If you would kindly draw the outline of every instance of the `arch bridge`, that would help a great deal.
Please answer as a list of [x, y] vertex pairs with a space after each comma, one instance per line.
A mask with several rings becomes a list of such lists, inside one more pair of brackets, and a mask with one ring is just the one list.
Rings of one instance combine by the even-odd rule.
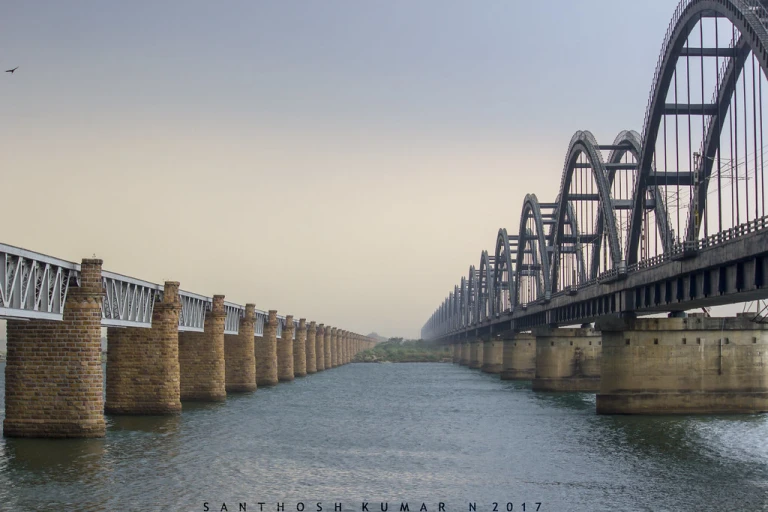
[[753, 0], [684, 0], [677, 6], [666, 33], [652, 80], [642, 131], [623, 130], [611, 142], [598, 142], [588, 130], [578, 130], [567, 145], [558, 196], [546, 203], [532, 193], [525, 196], [518, 224], [500, 228], [493, 248], [481, 252], [478, 268], [473, 265], [422, 328], [422, 338], [448, 342], [466, 337], [504, 331], [522, 331], [537, 327], [587, 323], [608, 315], [635, 315], [669, 312], [768, 298], [768, 225], [764, 163], [768, 116], [763, 97], [768, 95], [768, 2]]

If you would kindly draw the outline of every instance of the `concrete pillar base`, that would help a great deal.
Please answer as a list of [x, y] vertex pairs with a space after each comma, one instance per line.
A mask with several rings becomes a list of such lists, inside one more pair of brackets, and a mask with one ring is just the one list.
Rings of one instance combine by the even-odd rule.
[[596, 409], [597, 414], [643, 414], [647, 415], [666, 414], [739, 414], [768, 412], [768, 392], [715, 392], [711, 393], [681, 392], [668, 392], [664, 393], [633, 393], [597, 394]]
[[535, 377], [535, 367], [534, 369], [516, 370], [517, 369], [502, 370], [500, 374], [501, 380], [533, 380]]
[[692, 313], [687, 317], [624, 319], [612, 317], [601, 319], [599, 323], [603, 333], [603, 373], [600, 391], [597, 396], [596, 410], [601, 414], [687, 414], [752, 413], [768, 411], [768, 369], [763, 362], [768, 348], [768, 325], [752, 321], [753, 314], [739, 314], [736, 318], [712, 318]]
[[532, 381], [532, 391], [538, 391], [567, 392], [582, 392], [597, 393], [600, 389], [600, 377], [567, 377], [563, 378], [534, 378]]
[[531, 333], [510, 333], [505, 336], [503, 350], [503, 367], [500, 376], [501, 380], [533, 380], [535, 377], [536, 359], [536, 339]]
[[502, 365], [500, 364], [483, 364], [481, 367], [481, 371], [492, 374], [500, 374], [502, 370]]
[[469, 368], [474, 369], [480, 369], [483, 364], [483, 353], [484, 343], [480, 340], [470, 343], [470, 349]]

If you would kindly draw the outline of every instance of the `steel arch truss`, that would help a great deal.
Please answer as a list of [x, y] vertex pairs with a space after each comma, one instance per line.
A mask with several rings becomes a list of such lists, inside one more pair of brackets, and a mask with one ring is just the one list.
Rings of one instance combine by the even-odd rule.
[[616, 206], [611, 198], [606, 165], [596, 140], [589, 131], [577, 131], [571, 139], [566, 156], [556, 210], [556, 222], [554, 230], [551, 287], [552, 292], [560, 291], [563, 287], [574, 287], [596, 277], [597, 270], [590, 276], [585, 275], [584, 262], [585, 245], [589, 247], [587, 251], [590, 260], [600, 251], [597, 235], [596, 224], [599, 215], [603, 218], [602, 226], [607, 242], [613, 268], [618, 268], [622, 260], [622, 254], [617, 231], [614, 210]]
[[519, 236], [517, 235], [509, 236], [505, 228], [501, 228], [498, 232], [494, 259], [496, 263], [494, 275], [494, 313], [497, 317], [502, 314], [511, 312], [517, 303], [516, 270], [516, 263], [518, 254]]
[[[552, 227], [555, 222], [555, 209], [557, 205], [553, 203], [539, 203], [535, 194], [528, 194], [524, 199], [519, 228], [515, 281], [517, 288], [517, 303], [523, 305], [532, 300], [547, 300], [551, 297], [550, 272], [550, 261], [552, 245]], [[545, 226], [549, 228], [547, 233]]]
[[[706, 229], [708, 194], [714, 180], [720, 198], [721, 183], [711, 177], [729, 176], [737, 188], [740, 180], [749, 179], [748, 121], [754, 126], [755, 140], [752, 144], [755, 160], [753, 169], [755, 181], [760, 180], [760, 195], [754, 183], [754, 216], [747, 211], [742, 219], [738, 214], [740, 193], [736, 192], [733, 197], [737, 213], [724, 223], [722, 217], [723, 207], [732, 206], [727, 199], [717, 205], [717, 226], [712, 230], [718, 233], [763, 217], [764, 192], [762, 154], [765, 145], [762, 139], [762, 93], [758, 109], [755, 88], [755, 62], [761, 75], [756, 79], [761, 88], [768, 67], [768, 13], [762, 3], [756, 0], [684, 0], [677, 8], [667, 31], [654, 75], [643, 127], [638, 179], [633, 199], [627, 254], [627, 261], [633, 265], [649, 257], [641, 251], [644, 213], [650, 209], [643, 203], [653, 196], [648, 191], [655, 187], [674, 188], [675, 208], [670, 208], [672, 200], [667, 200], [667, 215], [670, 227], [669, 243], [662, 243], [665, 257], [697, 246], [703, 224]], [[733, 152], [734, 131], [731, 122], [731, 107], [738, 106], [738, 94], [742, 91], [741, 106], [746, 111], [747, 100], [752, 100], [752, 115], [760, 114], [760, 143], [757, 142], [757, 121], [744, 116], [735, 123], [736, 155], [724, 171], [721, 144], [725, 125], [731, 125], [728, 137]], [[680, 137], [674, 140], [674, 158], [668, 158], [667, 138], [667, 117], [672, 119], [676, 136], [681, 123], [689, 135], [682, 164], [679, 157]], [[701, 69], [701, 91], [691, 92], [689, 67], [692, 59]], [[727, 35], [731, 42], [720, 47], [719, 28], [722, 20], [727, 20], [731, 29]], [[714, 45], [704, 43], [704, 22], [715, 29]], [[752, 99], [747, 96], [746, 63], [752, 61]], [[683, 74], [687, 88], [681, 99], [678, 94], [678, 73]], [[705, 97], [705, 72], [709, 83], [714, 84], [711, 100]], [[747, 192], [742, 200], [748, 203], [750, 196], [747, 184]], [[741, 142], [744, 146], [742, 155], [737, 154]], [[742, 118], [744, 133], [738, 134]], [[739, 164], [745, 174], [738, 177]], [[739, 108], [735, 108], [733, 117], [738, 117]], [[700, 140], [698, 151], [694, 144]]]

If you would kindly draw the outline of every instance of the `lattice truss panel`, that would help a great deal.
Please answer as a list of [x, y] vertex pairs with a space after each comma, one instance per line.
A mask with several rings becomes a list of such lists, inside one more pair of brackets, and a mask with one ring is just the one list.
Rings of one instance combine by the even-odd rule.
[[260, 310], [256, 310], [255, 313], [254, 336], [257, 337], [263, 337], [264, 333], [264, 328], [267, 322], [268, 317], [268, 313]]
[[225, 310], [226, 314], [225, 323], [225, 334], [239, 334], [239, 327], [240, 319], [245, 316], [245, 307], [229, 302], [225, 302]]
[[155, 284], [106, 271], [102, 271], [102, 281], [105, 293], [102, 304], [102, 326], [131, 327], [141, 327], [150, 328], [154, 304], [163, 287]]
[[179, 331], [196, 332], [204, 332], [204, 325], [205, 313], [211, 309], [212, 299], [204, 296], [180, 290], [179, 293], [182, 307], [179, 319]]
[[0, 269], [0, 316], [8, 318], [17, 318], [61, 320], [69, 286], [71, 280], [77, 280], [79, 273], [79, 265], [74, 263], [3, 244], [0, 244], [0, 255], [4, 263]]

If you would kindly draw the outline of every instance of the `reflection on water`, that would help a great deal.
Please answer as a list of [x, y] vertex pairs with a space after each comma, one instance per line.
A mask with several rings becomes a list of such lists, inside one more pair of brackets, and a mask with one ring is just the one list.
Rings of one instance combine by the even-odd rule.
[[106, 439], [72, 440], [3, 439], [0, 444], [0, 508], [12, 510], [203, 510], [202, 503], [247, 502], [254, 511], [258, 502], [286, 502], [286, 511], [295, 510], [295, 501], [342, 501], [346, 510], [359, 510], [359, 500], [390, 501], [390, 511], [402, 500], [447, 503], [447, 511], [467, 511], [467, 501], [478, 501], [478, 512], [489, 510], [492, 501], [516, 503], [542, 501], [544, 510], [760, 510], [768, 508], [768, 420], [767, 416], [651, 417], [595, 415], [593, 393], [533, 393], [528, 382], [507, 381], [453, 364], [359, 364], [346, 366], [250, 394], [232, 396], [226, 403], [183, 403], [183, 414], [168, 416], [108, 416]]

